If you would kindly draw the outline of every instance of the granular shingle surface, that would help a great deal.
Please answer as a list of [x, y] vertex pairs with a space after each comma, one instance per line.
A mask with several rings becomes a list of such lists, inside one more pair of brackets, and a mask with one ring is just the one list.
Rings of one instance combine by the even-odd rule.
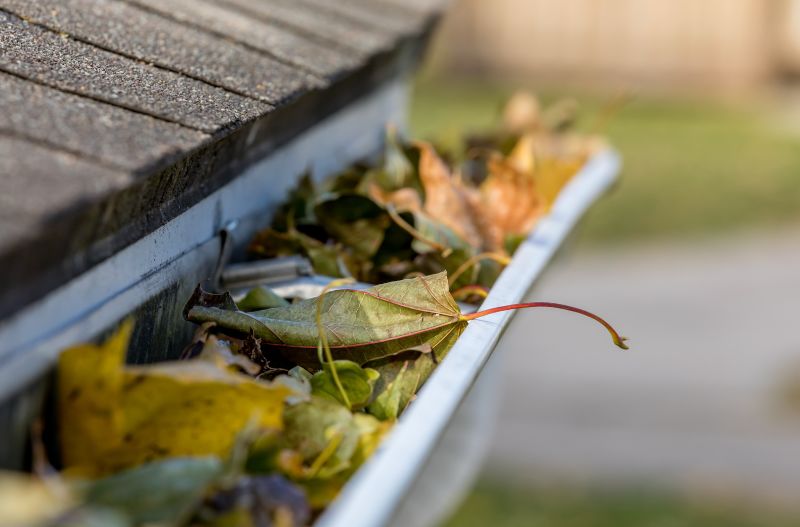
[[[48, 218], [59, 213], [64, 203], [76, 204], [90, 200], [109, 191], [127, 186], [131, 181], [131, 176], [122, 171], [114, 170], [65, 152], [56, 152], [32, 142], [0, 133], [0, 189], [0, 231], [3, 235], [0, 239], [0, 252], [24, 236], [30, 237], [45, 226]], [[23, 191], [27, 199], [19, 199]]]
[[416, 31], [428, 19], [423, 13], [397, 5], [385, 2], [376, 2], [372, 0], [297, 0], [301, 2], [320, 10], [338, 14], [367, 26], [385, 30], [389, 33], [401, 35]]
[[278, 103], [321, 82], [310, 75], [230, 41], [176, 22], [117, 0], [0, 0], [0, 7], [28, 20], [98, 46], [176, 71], [233, 91], [271, 103]]
[[[0, 73], [0, 130], [12, 135], [25, 138], [98, 161], [104, 165], [134, 171], [151, 166], [167, 157], [197, 146], [210, 138], [207, 134], [145, 115], [27, 81], [11, 75]], [[33, 153], [27, 153], [29, 164], [36, 161]], [[47, 156], [48, 150], [40, 150], [37, 154]]]
[[13, 15], [0, 11], [0, 70], [64, 90], [84, 95], [201, 130], [210, 132], [251, 119], [268, 111], [270, 106], [253, 99], [241, 96], [194, 79], [120, 56], [24, 21]]
[[318, 39], [331, 45], [347, 50], [372, 53], [390, 48], [396, 36], [332, 14], [328, 11], [316, 10], [312, 7], [293, 0], [220, 0], [225, 3], [242, 11], [264, 20], [280, 23], [313, 39]]
[[287, 63], [308, 71], [327, 79], [357, 66], [365, 58], [366, 54], [359, 56], [318, 43], [303, 37], [279, 24], [261, 20], [234, 10], [228, 9], [216, 2], [205, 0], [127, 0], [128, 2], [159, 13], [178, 21], [207, 30], [231, 40], [267, 53]]

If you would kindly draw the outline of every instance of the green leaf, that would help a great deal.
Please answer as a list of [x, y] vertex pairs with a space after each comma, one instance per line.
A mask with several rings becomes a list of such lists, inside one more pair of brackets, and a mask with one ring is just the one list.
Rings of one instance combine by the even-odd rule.
[[361, 409], [367, 405], [372, 397], [373, 387], [380, 375], [376, 370], [369, 368], [363, 368], [354, 362], [346, 360], [336, 360], [332, 364], [324, 363], [323, 370], [316, 372], [311, 379], [312, 394], [335, 400], [342, 404], [346, 404], [334, 380], [331, 370], [334, 367], [351, 405], [351, 410]]
[[296, 366], [288, 371], [288, 376], [295, 379], [301, 383], [310, 385], [311, 380], [313, 376], [308, 370], [299, 366]]
[[[46, 524], [46, 527], [135, 527], [134, 522], [123, 513], [112, 509], [100, 507], [90, 507], [84, 506], [70, 511], [53, 522]], [[29, 526], [30, 527], [44, 527], [40, 522]], [[21, 524], [10, 524], [16, 527], [26, 527]]]
[[385, 142], [384, 157], [384, 162], [382, 168], [374, 173], [375, 180], [386, 190], [395, 190], [400, 188], [412, 186], [415, 173], [414, 167], [404, 151], [397, 137], [396, 131], [391, 128], [387, 130]]
[[290, 193], [286, 202], [276, 214], [273, 223], [272, 227], [280, 231], [288, 231], [290, 225], [315, 221], [311, 204], [316, 193], [316, 189], [313, 180], [308, 172], [301, 179], [298, 184]]
[[366, 410], [380, 420], [395, 420], [409, 404], [413, 397], [432, 372], [436, 366], [436, 362], [429, 346], [423, 346], [417, 349], [408, 350], [393, 357], [369, 363], [369, 366], [378, 371], [380, 376], [374, 390], [376, 395], [374, 401], [369, 404]]
[[510, 255], [513, 255], [521, 244], [524, 242], [527, 237], [527, 234], [519, 234], [509, 233], [505, 236], [503, 244], [505, 252]]
[[259, 286], [249, 291], [245, 297], [237, 303], [238, 308], [243, 311], [253, 311], [276, 307], [281, 307], [291, 305], [287, 300], [278, 295], [271, 289], [265, 286]]
[[149, 463], [91, 483], [87, 487], [85, 497], [87, 505], [94, 507], [103, 507], [122, 512], [136, 524], [144, 523], [171, 522], [187, 516], [202, 499], [207, 489], [223, 475], [224, 467], [222, 461], [215, 457], [186, 457], [168, 459]]
[[[378, 285], [366, 290], [338, 290], [327, 293], [323, 299], [322, 320], [334, 358], [350, 360], [358, 364], [393, 355], [428, 342], [437, 358], [441, 359], [466, 327], [466, 322], [450, 293], [446, 272]], [[316, 299], [308, 299], [289, 306], [248, 313], [201, 306], [187, 306], [189, 320], [200, 323], [214, 321], [220, 329], [241, 333], [253, 332], [262, 339], [262, 350], [272, 349], [283, 354], [287, 360], [311, 370], [318, 369], [317, 347], [319, 334], [316, 322]]]
[[[448, 276], [452, 276], [476, 254], [471, 250], [456, 249], [446, 257], [437, 256], [441, 264], [447, 272]], [[472, 268], [458, 276], [455, 281], [451, 285], [451, 289], [454, 290], [460, 287], [475, 283], [476, 276], [479, 268], [478, 266], [472, 266]]]
[[248, 247], [248, 251], [261, 257], [270, 258], [280, 256], [285, 256], [295, 254], [303, 247], [301, 245], [292, 232], [280, 232], [271, 228], [267, 228], [256, 234]]
[[352, 413], [339, 403], [327, 398], [313, 397], [310, 401], [287, 407], [284, 414], [285, 435], [289, 444], [301, 454], [303, 461], [310, 465], [333, 443], [334, 449], [314, 476], [329, 477], [349, 467], [351, 459], [357, 448], [360, 431], [354, 422]]
[[[477, 266], [478, 270], [478, 276], [476, 281], [469, 282], [485, 286], [486, 288], [490, 288], [496, 281], [503, 270], [504, 266], [495, 260], [485, 259], [480, 262]], [[454, 289], [463, 285], [470, 285], [468, 284], [457, 281], [453, 286]]]
[[365, 258], [373, 257], [382, 243], [384, 234], [390, 223], [389, 219], [382, 207], [369, 198], [358, 193], [343, 193], [341, 194], [325, 194], [318, 199], [314, 209], [316, 215], [321, 225], [339, 242], [352, 249], [357, 256]]
[[[435, 220], [423, 212], [415, 212], [413, 215], [413, 225], [425, 238], [448, 248], [453, 251], [460, 250], [466, 253], [473, 254], [475, 250], [466, 241], [450, 228], [441, 222]], [[421, 254], [428, 253], [437, 250], [421, 240], [415, 239], [412, 243], [413, 250]]]
[[420, 254], [442, 254], [446, 255], [453, 251], [453, 247], [469, 247], [450, 229], [433, 220], [420, 211], [412, 209], [408, 210], [403, 214], [398, 213], [393, 203], [386, 203], [386, 210], [396, 225], [404, 230], [412, 238], [411, 249]]
[[285, 410], [285, 436], [289, 444], [300, 456], [305, 467], [300, 474], [289, 475], [305, 489], [312, 507], [322, 508], [335, 498], [341, 488], [349, 478], [372, 454], [389, 428], [389, 423], [382, 423], [373, 416], [360, 412], [352, 413], [339, 403], [315, 396], [311, 401], [292, 406]]
[[355, 165], [340, 172], [332, 177], [326, 182], [325, 191], [333, 193], [356, 192], [364, 180], [369, 168], [363, 165]]

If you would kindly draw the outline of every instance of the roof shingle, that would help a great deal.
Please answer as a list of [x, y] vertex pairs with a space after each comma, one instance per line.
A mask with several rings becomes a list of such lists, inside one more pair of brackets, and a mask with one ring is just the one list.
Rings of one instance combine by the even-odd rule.
[[0, 0], [0, 7], [27, 20], [95, 46], [198, 79], [233, 92], [272, 104], [279, 103], [311, 88], [322, 86], [323, 80], [230, 41], [117, 0]]

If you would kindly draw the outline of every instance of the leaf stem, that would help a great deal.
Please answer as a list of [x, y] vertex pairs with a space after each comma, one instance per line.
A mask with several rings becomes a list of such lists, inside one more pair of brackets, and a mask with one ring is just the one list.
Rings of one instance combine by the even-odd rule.
[[471, 267], [483, 260], [493, 260], [505, 266], [509, 264], [511, 260], [507, 255], [495, 252], [484, 252], [473, 256], [459, 266], [450, 276], [448, 280], [450, 286], [452, 287], [460, 276], [466, 272]]
[[600, 317], [588, 311], [578, 308], [563, 304], [548, 302], [532, 302], [524, 303], [514, 304], [492, 308], [466, 315], [461, 316], [462, 320], [468, 321], [480, 318], [495, 313], [512, 310], [527, 308], [538, 308], [542, 307], [559, 309], [577, 313], [592, 319], [601, 324], [610, 334], [615, 345], [623, 349], [629, 349], [625, 342], [627, 338], [621, 337], [615, 329], [610, 324]]
[[328, 443], [313, 462], [308, 471], [307, 476], [311, 478], [315, 477], [319, 471], [334, 454], [338, 448], [342, 441], [344, 436], [342, 432], [336, 429]]
[[476, 284], [464, 286], [452, 292], [452, 296], [457, 300], [467, 298], [472, 295], [478, 296], [485, 299], [488, 295], [488, 290], [486, 287]]
[[453, 251], [450, 248], [426, 237], [418, 230], [403, 219], [391, 203], [386, 203], [386, 210], [393, 221], [400, 227], [417, 240], [430, 246], [441, 253], [445, 258]]
[[332, 288], [355, 282], [351, 277], [342, 279], [334, 280], [327, 284], [317, 299], [316, 306], [316, 321], [320, 341], [318, 351], [320, 351], [320, 347], [325, 356], [325, 361], [322, 360], [322, 356], [319, 357], [321, 363], [324, 367], [326, 361], [330, 368], [334, 383], [339, 391], [342, 398], [348, 409], [352, 409], [352, 405], [340, 379], [337, 370], [328, 341], [327, 334], [322, 323], [322, 308], [324, 296]]

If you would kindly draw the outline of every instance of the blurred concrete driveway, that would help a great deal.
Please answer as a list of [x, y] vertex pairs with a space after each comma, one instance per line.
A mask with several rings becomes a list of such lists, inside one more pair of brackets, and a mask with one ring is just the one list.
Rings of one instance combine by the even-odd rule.
[[563, 302], [594, 310], [630, 338], [631, 352], [615, 349], [600, 326], [565, 312], [537, 310], [518, 313], [499, 349], [503, 373], [504, 401], [490, 455], [490, 472], [501, 471], [504, 478], [610, 484], [647, 484], [773, 498], [795, 498], [800, 492], [800, 228], [773, 232], [752, 232], [719, 239], [600, 252], [573, 251], [556, 261], [530, 298]]

